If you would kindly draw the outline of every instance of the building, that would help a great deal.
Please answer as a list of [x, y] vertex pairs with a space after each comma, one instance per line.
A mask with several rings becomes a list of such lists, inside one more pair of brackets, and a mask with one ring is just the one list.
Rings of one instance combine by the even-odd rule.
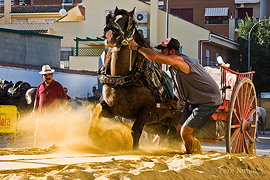
[[[37, 5], [63, 5], [61, 4], [70, 5], [76, 5], [82, 2], [82, 0], [45, 0], [47, 1], [43, 0], [11, 0], [11, 4], [14, 5], [32, 5], [30, 6]], [[3, 5], [4, 4], [4, 0], [0, 0], [0, 5]]]
[[[209, 29], [227, 37], [229, 37], [229, 25], [230, 17], [231, 19], [234, 15], [235, 9], [235, 0], [229, 0], [225, 1], [221, 0], [204, 0], [203, 2], [200, 0], [188, 0], [190, 1], [182, 0], [169, 0], [169, 12], [185, 19], [189, 21], [205, 27]], [[167, 2], [168, 1], [164, 0], [164, 11], [167, 7]], [[147, 2], [150, 0], [143, 0]]]
[[236, 6], [236, 18], [242, 20], [240, 19], [245, 19], [246, 15], [248, 14], [249, 17], [253, 17], [257, 19], [262, 18], [269, 18], [270, 14], [270, 2], [266, 0], [235, 0]]
[[[166, 33], [168, 33], [168, 37], [174, 37], [181, 41], [181, 52], [189, 56], [203, 65], [216, 65], [216, 57], [219, 55], [223, 56], [225, 61], [231, 63], [233, 67], [235, 67], [239, 58], [238, 57], [238, 44], [232, 40], [210, 29], [170, 13], [168, 27], [166, 25], [167, 15], [165, 11], [160, 9], [162, 4], [155, 0], [151, 0], [151, 4], [143, 2], [139, 0], [128, 0], [128, 3], [125, 3], [121, 0], [84, 0], [81, 5], [75, 6], [79, 9], [82, 5], [85, 9], [85, 13], [84, 18], [79, 18], [81, 15], [75, 12], [76, 7], [68, 11], [66, 15], [60, 18], [56, 22], [49, 23], [48, 34], [64, 36], [61, 42], [62, 60], [67, 62], [67, 68], [81, 70], [96, 71], [99, 67], [98, 59], [105, 47], [102, 39], [100, 38], [103, 34], [103, 30], [105, 23], [105, 18], [107, 13], [114, 10], [116, 6], [130, 11], [136, 6], [136, 16], [139, 26], [138, 27], [152, 47], [160, 43], [166, 37]], [[4, 23], [0, 24], [0, 27], [4, 27], [13, 29], [28, 30], [32, 31], [42, 26], [46, 25], [46, 23], [37, 23], [29, 22], [24, 24], [12, 23]]]

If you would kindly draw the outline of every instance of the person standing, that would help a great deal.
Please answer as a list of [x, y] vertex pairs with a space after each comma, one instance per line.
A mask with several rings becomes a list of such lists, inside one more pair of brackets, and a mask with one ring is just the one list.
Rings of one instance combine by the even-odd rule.
[[179, 100], [185, 103], [185, 107], [183, 113], [178, 121], [177, 130], [180, 134], [182, 138], [186, 148], [186, 153], [190, 154], [193, 153], [193, 146], [196, 146], [196, 143], [193, 138], [192, 133], [195, 129], [202, 129], [206, 124], [213, 114], [218, 108], [222, 102], [221, 93], [219, 88], [217, 84], [208, 72], [199, 64], [191, 60], [188, 56], [179, 53], [180, 44], [178, 40], [174, 38], [167, 38], [159, 45], [155, 47], [161, 50], [161, 54], [157, 53], [149, 48], [143, 47], [139, 45], [133, 40], [129, 41], [129, 47], [145, 56], [148, 59], [160, 63], [170, 65], [169, 69], [173, 80], [173, 88], [175, 97], [170, 101], [172, 107], [176, 108], [179, 102]]
[[51, 69], [49, 65], [45, 65], [42, 67], [42, 71], [38, 73], [41, 74], [44, 81], [38, 86], [35, 98], [34, 106], [32, 114], [35, 114], [35, 111], [38, 109], [39, 112], [42, 112], [46, 114], [49, 109], [59, 107], [63, 101], [67, 100], [67, 97], [62, 85], [58, 82], [53, 79], [53, 77], [54, 69]]

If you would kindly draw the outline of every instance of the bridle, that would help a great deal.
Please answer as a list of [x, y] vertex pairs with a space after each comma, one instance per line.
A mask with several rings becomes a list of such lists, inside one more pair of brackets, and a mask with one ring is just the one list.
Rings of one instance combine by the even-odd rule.
[[119, 51], [121, 46], [127, 46], [129, 41], [132, 40], [135, 33], [135, 30], [137, 26], [137, 22], [135, 22], [134, 18], [127, 14], [124, 15], [128, 15], [128, 25], [126, 29], [124, 31], [121, 27], [118, 22], [114, 21], [113, 22], [109, 22], [105, 28], [105, 32], [109, 31], [107, 30], [111, 30], [115, 33], [119, 35], [116, 39], [122, 38], [120, 45], [116, 46], [118, 49]]

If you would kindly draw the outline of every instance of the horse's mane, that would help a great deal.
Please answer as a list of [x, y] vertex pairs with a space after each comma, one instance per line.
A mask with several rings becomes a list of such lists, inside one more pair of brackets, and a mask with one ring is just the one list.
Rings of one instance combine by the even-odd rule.
[[138, 32], [140, 31], [137, 30], [137, 27], [135, 30], [134, 39], [136, 43], [144, 47], [146, 47], [152, 49], [150, 45], [148, 44], [150, 43], [147, 43], [142, 34]]

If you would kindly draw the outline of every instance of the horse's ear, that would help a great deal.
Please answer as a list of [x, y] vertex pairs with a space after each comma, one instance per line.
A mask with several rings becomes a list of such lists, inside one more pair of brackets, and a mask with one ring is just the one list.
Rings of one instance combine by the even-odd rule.
[[106, 17], [106, 25], [108, 25], [110, 18], [111, 20], [112, 15], [111, 11]]
[[132, 11], [129, 12], [129, 14], [132, 18], [134, 16], [135, 8], [135, 6]]
[[116, 6], [114, 13], [114, 15], [117, 15], [118, 11], [118, 7]]

